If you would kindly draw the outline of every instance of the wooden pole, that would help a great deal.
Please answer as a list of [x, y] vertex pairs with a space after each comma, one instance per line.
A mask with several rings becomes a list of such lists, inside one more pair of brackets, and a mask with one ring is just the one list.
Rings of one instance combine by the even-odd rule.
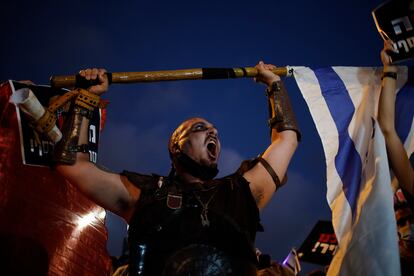
[[[169, 70], [159, 71], [137, 72], [121, 72], [107, 73], [110, 83], [130, 83], [151, 82], [168, 81], [187, 80], [210, 79], [225, 79], [232, 78], [255, 77], [257, 74], [257, 69], [253, 67], [242, 67], [238, 68], [201, 68], [191, 69]], [[79, 75], [73, 75], [69, 76], [53, 76], [50, 78], [51, 86], [56, 87], [87, 87], [94, 84], [93, 82], [87, 81]], [[276, 74], [282, 76], [290, 76], [292, 73], [292, 69], [287, 67], [277, 67], [272, 71]]]

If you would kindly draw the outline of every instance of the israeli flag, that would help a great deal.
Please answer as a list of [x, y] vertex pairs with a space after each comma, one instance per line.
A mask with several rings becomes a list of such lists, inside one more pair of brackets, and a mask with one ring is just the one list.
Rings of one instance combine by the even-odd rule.
[[[397, 231], [393, 207], [393, 194], [384, 139], [376, 118], [381, 85], [382, 68], [362, 67], [338, 67], [320, 68], [294, 67], [294, 77], [309, 108], [322, 142], [327, 165], [327, 200], [332, 212], [332, 220], [339, 247], [329, 268], [328, 275], [387, 275], [391, 276], [400, 275], [400, 268]], [[408, 83], [408, 67], [399, 67], [398, 91], [396, 103], [396, 126], [401, 138], [405, 143], [408, 154], [412, 153], [414, 145], [413, 138], [414, 89], [411, 82], [414, 81], [414, 75]]]

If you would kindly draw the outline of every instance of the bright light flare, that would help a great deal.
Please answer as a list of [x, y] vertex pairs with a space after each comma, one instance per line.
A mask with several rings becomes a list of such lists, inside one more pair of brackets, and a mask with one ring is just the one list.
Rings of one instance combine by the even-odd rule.
[[99, 208], [92, 211], [83, 216], [80, 216], [76, 222], [77, 225], [76, 230], [81, 231], [86, 227], [90, 225], [92, 226], [102, 220], [105, 219], [106, 213], [104, 209]]

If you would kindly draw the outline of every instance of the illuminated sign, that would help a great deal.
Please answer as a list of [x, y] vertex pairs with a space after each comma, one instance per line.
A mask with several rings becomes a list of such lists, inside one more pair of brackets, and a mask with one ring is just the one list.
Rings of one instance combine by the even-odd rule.
[[303, 261], [323, 265], [329, 265], [333, 257], [337, 250], [338, 244], [333, 228], [331, 221], [318, 221], [314, 227], [309, 235], [298, 250], [298, 256], [301, 261]]

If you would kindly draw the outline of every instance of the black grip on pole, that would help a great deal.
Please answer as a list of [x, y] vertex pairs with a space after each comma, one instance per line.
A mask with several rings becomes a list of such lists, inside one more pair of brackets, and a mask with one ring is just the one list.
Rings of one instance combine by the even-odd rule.
[[234, 68], [202, 68], [202, 79], [223, 79], [236, 78], [236, 75], [233, 69]]
[[[93, 80], [87, 80], [79, 74], [76, 74], [75, 79], [75, 87], [80, 88], [86, 89], [92, 86], [100, 84], [99, 78], [97, 78]], [[104, 73], [107, 75], [109, 85], [112, 84], [112, 73], [106, 72], [108, 73]]]

